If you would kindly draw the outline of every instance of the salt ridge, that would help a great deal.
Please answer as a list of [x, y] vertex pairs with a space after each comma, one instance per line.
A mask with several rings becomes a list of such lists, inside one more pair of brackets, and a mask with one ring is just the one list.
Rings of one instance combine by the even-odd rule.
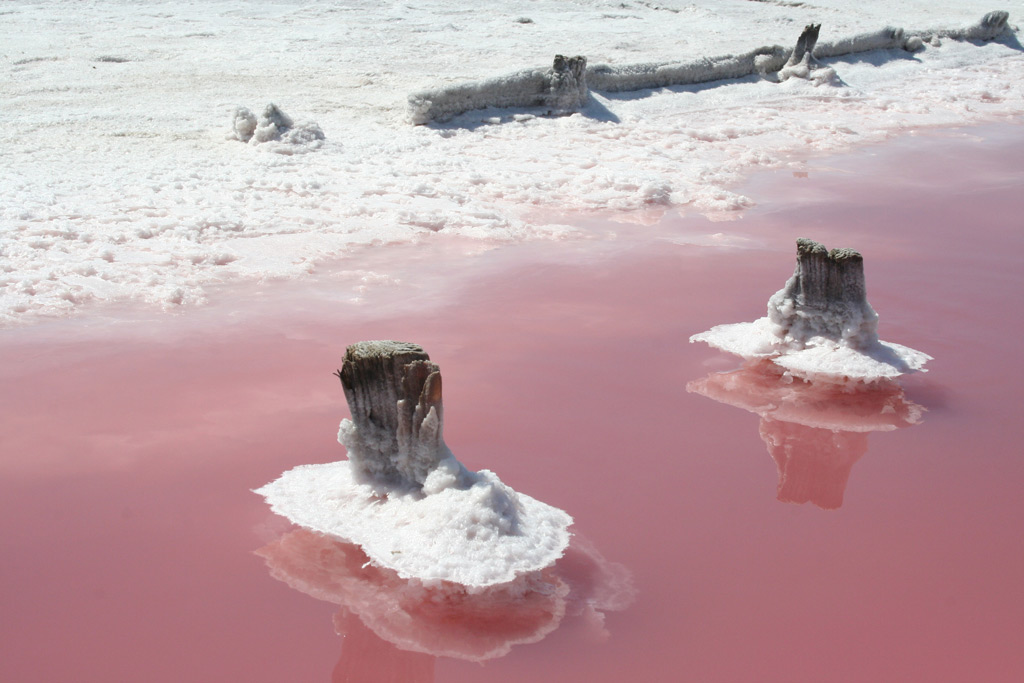
[[[613, 65], [743, 52], [758, 44], [791, 45], [801, 25], [822, 22], [822, 42], [895, 24], [916, 28], [968, 26], [994, 7], [985, 1], [908, 2], [896, 11], [877, 0], [859, 3], [855, 13], [839, 0], [825, 0], [814, 7], [726, 0], [653, 4], [541, 0], [530, 5], [527, 24], [520, 4], [497, 2], [478, 7], [450, 1], [388, 6], [362, 1], [327, 8], [296, 3], [166, 3], [154, 8], [112, 0], [85, 5], [70, 2], [4, 3], [8, 40], [1, 61], [0, 97], [9, 102], [0, 131], [5, 163], [0, 166], [0, 325], [71, 313], [93, 303], [131, 299], [171, 308], [204, 302], [209, 286], [239, 278], [301, 278], [322, 261], [366, 244], [421, 241], [440, 231], [490, 243], [566, 237], [576, 230], [532, 217], [560, 212], [631, 212], [653, 207], [677, 207], [727, 219], [753, 203], [731, 189], [751, 171], [788, 164], [793, 157], [836, 152], [917, 127], [962, 125], [1024, 113], [1024, 93], [1017, 86], [1024, 58], [1014, 35], [982, 45], [937, 37], [913, 56], [894, 60], [883, 52], [832, 62], [844, 85], [824, 88], [796, 78], [778, 84], [752, 78], [620, 95], [594, 95], [582, 113], [558, 118], [537, 118], [527, 111], [493, 110], [463, 115], [443, 127], [409, 126], [405, 95], [434, 83], [485, 79], [521, 66], [548, 63], [558, 51]], [[252, 146], [228, 139], [238, 106], [262, 107], [271, 101], [297, 120], [315, 121], [326, 138], [307, 154], [274, 154], [274, 143]]]

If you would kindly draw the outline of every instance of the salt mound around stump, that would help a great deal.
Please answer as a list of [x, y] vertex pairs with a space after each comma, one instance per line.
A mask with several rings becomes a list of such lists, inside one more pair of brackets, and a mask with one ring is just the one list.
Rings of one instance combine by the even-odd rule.
[[751, 322], [719, 325], [690, 338], [690, 342], [702, 342], [747, 359], [766, 358], [801, 378], [871, 383], [920, 370], [931, 357], [925, 353], [897, 344], [879, 340], [877, 332], [878, 316], [867, 301], [861, 254], [851, 249], [835, 249], [830, 252], [823, 245], [808, 239], [797, 239], [797, 268], [783, 289], [769, 299], [767, 316]]
[[394, 571], [373, 566], [360, 548], [304, 529], [296, 529], [256, 552], [265, 559], [273, 577], [308, 595], [340, 606], [343, 614], [351, 612], [377, 636], [402, 650], [479, 662], [506, 655], [516, 645], [538, 642], [557, 628], [565, 615], [571, 586], [551, 569], [521, 576], [516, 581], [484, 589], [472, 589], [445, 582], [436, 582], [429, 586], [420, 581], [399, 579]]
[[296, 467], [255, 492], [264, 496], [272, 509], [300, 526], [358, 544], [375, 565], [394, 570], [401, 578], [448, 581], [471, 587], [483, 587], [513, 581], [518, 575], [543, 569], [561, 557], [570, 540], [570, 515], [509, 488], [491, 471], [471, 472], [456, 460], [442, 439], [443, 414], [440, 369], [418, 345], [391, 341], [373, 341], [350, 345], [339, 373], [353, 417], [340, 423], [339, 441], [348, 448], [348, 461]]
[[886, 432], [919, 424], [926, 409], [907, 398], [898, 382], [888, 381], [854, 385], [808, 382], [795, 377], [766, 359], [747, 361], [741, 368], [727, 372], [716, 372], [687, 384], [686, 390], [725, 404], [733, 406], [775, 421], [835, 432]]

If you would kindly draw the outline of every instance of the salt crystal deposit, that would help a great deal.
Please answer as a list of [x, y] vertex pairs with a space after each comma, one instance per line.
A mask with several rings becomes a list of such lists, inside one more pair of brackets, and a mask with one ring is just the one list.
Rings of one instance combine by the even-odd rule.
[[867, 301], [862, 256], [852, 249], [835, 249], [829, 252], [823, 245], [808, 239], [797, 239], [797, 268], [784, 287], [769, 299], [767, 316], [753, 322], [721, 325], [691, 337], [690, 342], [705, 342], [714, 347], [747, 358], [767, 358], [797, 376], [816, 379], [827, 378], [857, 382], [873, 382], [920, 370], [931, 356], [898, 344], [880, 341], [877, 334], [878, 316]]
[[258, 490], [275, 511], [301, 526], [358, 544], [374, 564], [396, 571], [399, 578], [446, 581], [476, 588], [511, 582], [515, 577], [545, 568], [560, 558], [569, 542], [570, 515], [509, 488], [491, 471], [471, 472], [458, 462], [444, 443], [440, 371], [419, 346], [391, 341], [363, 342], [348, 347], [340, 374], [353, 418], [341, 422], [339, 441], [348, 448], [350, 459], [334, 463], [299, 466]]

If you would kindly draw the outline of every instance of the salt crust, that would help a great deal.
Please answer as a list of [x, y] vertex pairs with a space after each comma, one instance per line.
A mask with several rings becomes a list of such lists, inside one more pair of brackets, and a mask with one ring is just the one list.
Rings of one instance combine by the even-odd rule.
[[471, 587], [484, 587], [514, 581], [517, 575], [544, 569], [561, 557], [571, 538], [567, 528], [573, 519], [563, 511], [511, 490], [491, 471], [469, 472], [451, 458], [431, 473], [422, 490], [385, 489], [357, 472], [349, 461], [299, 466], [283, 474], [279, 479], [255, 491], [266, 498], [273, 511], [304, 527], [360, 545], [374, 564], [394, 570], [401, 578], [447, 581]]
[[777, 327], [767, 316], [752, 322], [719, 325], [690, 338], [690, 342], [704, 342], [715, 348], [749, 359], [768, 358], [794, 375], [806, 379], [847, 379], [857, 382], [873, 382], [885, 379], [893, 379], [910, 372], [927, 371], [923, 366], [932, 357], [924, 353], [895, 343], [876, 341], [859, 348], [821, 336], [813, 336], [804, 340], [777, 336]]

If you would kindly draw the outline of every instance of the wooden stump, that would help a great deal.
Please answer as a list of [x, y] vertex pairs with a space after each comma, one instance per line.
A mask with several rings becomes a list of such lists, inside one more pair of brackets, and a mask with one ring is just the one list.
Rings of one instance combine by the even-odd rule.
[[342, 433], [351, 461], [365, 473], [383, 482], [420, 486], [441, 460], [450, 454], [442, 439], [443, 413], [440, 369], [420, 346], [410, 343], [391, 341], [365, 341], [347, 347], [341, 368], [337, 373], [342, 383], [352, 416], [351, 425], [347, 430], [343, 422]]
[[807, 341], [815, 335], [847, 343], [856, 348], [865, 348], [877, 342], [877, 315], [867, 301], [862, 255], [853, 249], [834, 249], [829, 251], [821, 244], [809, 239], [797, 239], [797, 261], [795, 271], [784, 287], [769, 300], [768, 313], [770, 320], [780, 327], [780, 335], [799, 341]]

